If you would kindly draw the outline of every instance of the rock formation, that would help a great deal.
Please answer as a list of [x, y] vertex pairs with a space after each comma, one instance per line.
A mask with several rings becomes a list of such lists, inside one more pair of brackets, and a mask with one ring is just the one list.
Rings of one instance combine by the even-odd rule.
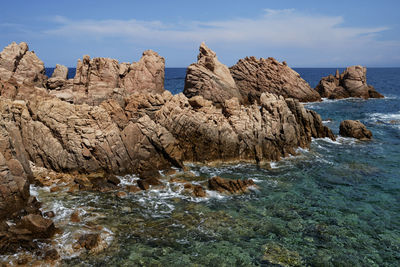
[[242, 101], [242, 97], [231, 75], [228, 67], [218, 61], [216, 54], [203, 43], [200, 46], [198, 58], [198, 62], [190, 65], [187, 70], [185, 81], [185, 85], [183, 93], [189, 98], [199, 95], [206, 99], [211, 100], [214, 104], [221, 105], [226, 101], [234, 97], [238, 98], [241, 103]]
[[53, 73], [51, 77], [47, 81], [47, 88], [51, 89], [52, 90], [57, 89], [61, 89], [65, 84], [67, 79], [68, 73], [68, 69], [67, 67], [62, 65], [56, 64], [56, 68], [55, 68]]
[[[152, 50], [146, 50], [139, 61], [131, 64], [127, 63], [123, 63], [119, 64], [117, 60], [108, 58], [95, 58], [91, 59], [86, 55], [82, 60], [78, 60], [75, 77], [64, 82], [64, 86], [56, 90], [50, 92], [50, 94], [69, 102], [78, 104], [85, 103], [92, 105], [98, 105], [105, 100], [112, 98], [121, 100], [134, 92], [163, 93], [164, 89], [164, 72], [165, 60]], [[49, 83], [49, 89], [57, 88], [54, 85]]]
[[[296, 148], [309, 146], [312, 138], [328, 137], [334, 139], [332, 132], [322, 124], [320, 116], [313, 111], [306, 110], [298, 100], [264, 92], [260, 94], [257, 103], [246, 104], [227, 67], [219, 63], [214, 53], [203, 44], [200, 49], [198, 63], [190, 66], [187, 75], [187, 87], [184, 94], [173, 95], [163, 89], [164, 71], [164, 59], [151, 51], [146, 51], [139, 62], [131, 64], [124, 63], [120, 64], [115, 60], [104, 58], [90, 59], [87, 55], [79, 62], [74, 80], [66, 80], [66, 69], [59, 65], [46, 87], [38, 67], [42, 65], [27, 51], [27, 46], [12, 44], [1, 53], [0, 106], [0, 202], [0, 251], [11, 251], [16, 248], [6, 244], [17, 244], [20, 238], [29, 239], [54, 235], [54, 227], [49, 219], [42, 220], [39, 204], [29, 194], [29, 183], [34, 181], [29, 163], [61, 173], [74, 173], [73, 179], [69, 176], [72, 191], [81, 187], [90, 190], [106, 191], [117, 188], [119, 181], [109, 174], [138, 174], [141, 179], [138, 186], [144, 190], [151, 185], [158, 185], [159, 170], [173, 167], [184, 168], [184, 162], [251, 162], [260, 164], [296, 153]], [[229, 184], [228, 191], [243, 190], [249, 185], [236, 181]], [[4, 225], [4, 220], [12, 218], [16, 220], [14, 228]], [[205, 194], [203, 188], [197, 187], [192, 191], [197, 197]], [[211, 183], [218, 188], [226, 187], [226, 182], [217, 180]], [[26, 64], [33, 64], [29, 72]], [[84, 178], [83, 174], [93, 176]]]
[[351, 137], [356, 138], [360, 140], [370, 140], [372, 137], [372, 132], [366, 128], [366, 126], [359, 121], [351, 120], [345, 120], [340, 123], [340, 135], [346, 137]]
[[299, 74], [289, 67], [288, 67], [286, 63], [280, 63], [275, 59], [270, 57], [266, 59], [262, 58], [258, 59], [254, 57], [247, 57], [240, 60], [233, 66], [229, 69], [235, 82], [244, 99], [251, 103], [254, 101], [258, 102], [262, 93], [267, 92], [282, 96], [285, 98], [295, 98], [302, 102], [307, 102], [320, 101], [321, 99], [317, 92], [315, 92], [305, 80], [301, 78]]
[[366, 76], [367, 68], [360, 66], [352, 66], [347, 68], [343, 73], [339, 75], [339, 71], [337, 69], [335, 76], [331, 75], [322, 78], [318, 85], [315, 88], [318, 92], [323, 98], [336, 99], [341, 99], [351, 97], [357, 97], [366, 99], [371, 98], [383, 98], [384, 96], [379, 93], [375, 90], [373, 86], [367, 84], [366, 80]]
[[28, 51], [29, 49], [27, 44], [22, 41], [19, 45], [14, 42], [5, 48], [0, 54], [0, 80], [7, 81], [13, 79], [20, 84], [24, 83], [25, 84], [43, 87], [45, 83], [47, 78], [45, 72], [44, 64], [36, 55], [33, 51]]

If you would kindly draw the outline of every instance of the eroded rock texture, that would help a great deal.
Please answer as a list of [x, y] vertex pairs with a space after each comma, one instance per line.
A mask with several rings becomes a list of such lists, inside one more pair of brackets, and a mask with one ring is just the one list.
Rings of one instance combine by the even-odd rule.
[[352, 66], [347, 68], [343, 73], [339, 74], [339, 72], [337, 69], [335, 76], [331, 75], [322, 78], [318, 85], [315, 88], [318, 92], [323, 98], [336, 99], [340, 99], [352, 97], [357, 97], [366, 99], [371, 98], [383, 98], [384, 96], [379, 93], [375, 90], [373, 86], [367, 84], [366, 80], [366, 76], [367, 68], [360, 66]]
[[265, 92], [283, 96], [285, 98], [292, 98], [297, 99], [302, 102], [307, 102], [320, 101], [320, 97], [318, 93], [310, 87], [310, 86], [305, 80], [301, 78], [299, 74], [289, 67], [288, 67], [286, 63], [281, 63], [270, 57], [266, 59], [262, 58], [258, 59], [254, 57], [248, 57], [239, 60], [234, 66], [229, 69], [235, 82], [244, 99], [251, 103], [255, 101], [259, 101], [261, 94]]
[[340, 135], [346, 137], [351, 137], [356, 138], [360, 140], [370, 140], [372, 137], [372, 132], [366, 128], [364, 124], [357, 120], [345, 120], [340, 123]]
[[217, 105], [222, 105], [225, 101], [234, 97], [238, 98], [240, 102], [242, 102], [242, 98], [234, 80], [231, 75], [228, 67], [224, 64], [220, 63], [215, 53], [204, 44], [206, 43], [202, 43], [199, 49], [198, 62], [190, 65], [187, 70], [185, 81], [184, 94], [189, 98], [199, 95], [208, 100], [210, 100]]
[[[86, 55], [82, 60], [78, 60], [76, 71], [74, 79], [64, 81], [64, 85], [57, 90], [51, 91], [50, 94], [69, 102], [79, 104], [86, 103], [90, 105], [98, 105], [103, 101], [111, 98], [122, 101], [124, 97], [136, 92], [147, 92], [157, 94], [164, 92], [164, 72], [165, 60], [154, 51], [148, 50], [143, 53], [142, 58], [137, 62], [119, 64], [118, 60], [107, 58], [95, 58], [91, 59]], [[55, 85], [50, 85], [56, 89]]]

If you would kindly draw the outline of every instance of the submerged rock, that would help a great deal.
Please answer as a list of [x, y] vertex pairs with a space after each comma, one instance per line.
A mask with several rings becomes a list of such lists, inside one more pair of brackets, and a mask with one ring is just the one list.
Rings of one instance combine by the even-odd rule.
[[292, 98], [297, 99], [302, 102], [308, 102], [319, 101], [322, 99], [317, 92], [311, 88], [309, 84], [305, 80], [301, 78], [299, 74], [284, 63], [280, 63], [272, 57], [266, 59], [262, 58], [258, 59], [254, 57], [247, 57], [243, 59], [240, 59], [234, 66], [230, 67], [230, 71], [244, 100], [250, 103], [259, 101], [261, 94], [267, 92], [282, 96], [285, 98]]
[[288, 250], [288, 249], [278, 244], [274, 243], [270, 243], [265, 246], [264, 254], [263, 258], [263, 262], [275, 266], [283, 266], [287, 267], [292, 266], [303, 266], [303, 261], [298, 252]]
[[352, 66], [347, 68], [343, 73], [339, 75], [338, 69], [335, 76], [331, 75], [322, 78], [318, 85], [315, 88], [322, 97], [332, 99], [339, 99], [351, 97], [357, 97], [366, 99], [371, 98], [383, 98], [384, 96], [379, 93], [375, 90], [373, 86], [367, 84], [366, 80], [366, 76], [367, 68], [360, 66]]
[[211, 190], [217, 191], [221, 193], [242, 194], [248, 192], [250, 186], [255, 186], [255, 184], [253, 180], [252, 179], [244, 180], [239, 179], [235, 180], [223, 178], [216, 176], [208, 180], [208, 188]]
[[372, 132], [366, 128], [366, 126], [359, 121], [351, 120], [345, 120], [340, 123], [340, 135], [346, 137], [351, 137], [356, 138], [362, 140], [370, 140], [372, 137]]

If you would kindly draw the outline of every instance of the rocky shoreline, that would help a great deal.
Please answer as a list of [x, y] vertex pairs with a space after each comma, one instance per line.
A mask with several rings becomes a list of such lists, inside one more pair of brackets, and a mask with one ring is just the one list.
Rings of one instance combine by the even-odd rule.
[[[85, 56], [78, 63], [75, 78], [67, 80], [67, 68], [58, 64], [51, 78], [45, 76], [43, 62], [29, 49], [27, 43], [12, 43], [0, 53], [0, 165], [1, 169], [0, 182], [0, 254], [14, 253], [21, 249], [38, 250], [38, 242], [50, 238], [63, 229], [57, 230], [49, 215], [42, 214], [39, 203], [29, 192], [30, 184], [55, 188], [68, 187], [71, 192], [79, 190], [120, 190], [119, 179], [114, 175], [135, 174], [140, 177], [136, 186], [125, 187], [119, 193], [119, 197], [155, 186], [160, 186], [160, 169], [167, 173], [173, 173], [175, 168], [186, 170], [185, 163], [194, 162], [205, 164], [245, 162], [268, 166], [268, 162], [295, 154], [296, 148], [309, 148], [312, 138], [335, 138], [331, 130], [323, 125], [321, 118], [316, 112], [305, 109], [300, 101], [320, 101], [321, 97], [295, 72], [284, 63], [280, 63], [271, 58], [258, 60], [252, 57], [241, 60], [234, 66], [229, 68], [218, 61], [216, 54], [205, 45], [201, 44], [197, 63], [190, 65], [187, 71], [184, 93], [173, 95], [164, 89], [164, 59], [152, 50], [145, 51], [139, 62], [123, 63], [107, 58], [92, 58]], [[205, 189], [226, 193], [245, 193], [254, 183], [250, 180], [228, 180], [215, 176], [202, 186], [183, 181], [185, 188], [196, 197], [205, 197]], [[344, 84], [346, 90], [354, 92], [360, 81], [362, 93], [367, 89], [369, 98], [380, 96], [366, 84], [365, 72], [356, 67], [357, 76], [350, 69], [332, 83]], [[100, 236], [84, 235], [77, 240], [77, 246], [90, 250], [100, 245]], [[59, 260], [58, 252], [50, 248], [37, 257], [44, 260]], [[173, 183], [180, 180], [169, 177]], [[355, 93], [347, 94], [354, 98]]]

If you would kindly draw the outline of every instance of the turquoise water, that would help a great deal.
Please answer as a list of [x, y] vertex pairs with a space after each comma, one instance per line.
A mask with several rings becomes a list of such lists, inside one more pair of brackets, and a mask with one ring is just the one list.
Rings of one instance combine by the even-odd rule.
[[[214, 175], [230, 178], [254, 179], [259, 188], [249, 194], [241, 196], [223, 196], [212, 193], [207, 199], [194, 198], [184, 193], [180, 184], [166, 184], [164, 188], [151, 190], [119, 199], [112, 193], [82, 193], [76, 194], [39, 192], [39, 199], [46, 203], [45, 209], [55, 209], [54, 197], [58, 198], [57, 207], [65, 211], [55, 219], [59, 223], [73, 210], [79, 208], [86, 214], [82, 217], [103, 226], [112, 233], [108, 248], [96, 255], [82, 253], [77, 257], [63, 260], [65, 265], [104, 266], [104, 261], [110, 266], [273, 266], [283, 265], [318, 266], [398, 266], [400, 261], [400, 84], [400, 69], [368, 69], [368, 80], [377, 90], [385, 95], [385, 99], [360, 100], [353, 99], [306, 104], [308, 108], [316, 110], [327, 124], [337, 135], [340, 121], [347, 119], [359, 119], [373, 132], [374, 140], [364, 143], [350, 138], [339, 138], [335, 142], [325, 139], [313, 140], [310, 150], [299, 150], [297, 155], [272, 164], [272, 170], [260, 169], [253, 165], [220, 166], [216, 167], [190, 166], [192, 172], [201, 178], [194, 178], [188, 174], [184, 178], [201, 184]], [[334, 69], [296, 69], [314, 87], [319, 78], [335, 71]], [[184, 71], [177, 69], [174, 73], [175, 80], [168, 80], [168, 71], [165, 84], [181, 84]], [[134, 183], [135, 176], [123, 177], [124, 183]], [[82, 227], [82, 225], [69, 225], [70, 229]]]

